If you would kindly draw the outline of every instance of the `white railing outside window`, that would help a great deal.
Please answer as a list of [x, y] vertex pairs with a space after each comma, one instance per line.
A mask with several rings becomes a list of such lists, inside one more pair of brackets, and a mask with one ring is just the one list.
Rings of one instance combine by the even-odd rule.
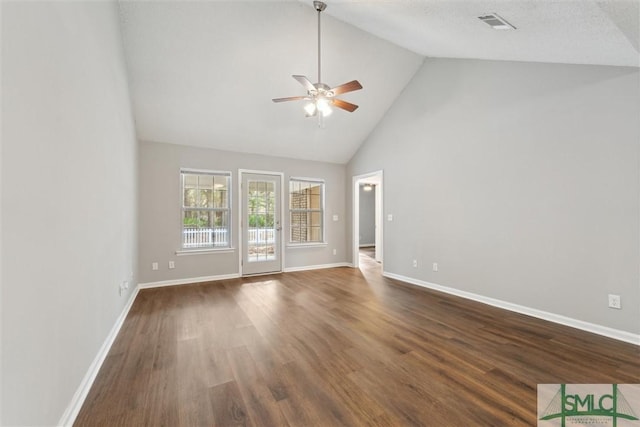
[[183, 228], [183, 244], [184, 248], [218, 247], [229, 247], [228, 238], [228, 232], [226, 228]]
[[[229, 247], [228, 232], [226, 228], [183, 228], [183, 240], [185, 248], [216, 247]], [[270, 244], [275, 242], [275, 229], [271, 228], [248, 228], [248, 244], [251, 245], [268, 243]]]
[[275, 243], [275, 229], [257, 228], [248, 228], [248, 244], [269, 243]]

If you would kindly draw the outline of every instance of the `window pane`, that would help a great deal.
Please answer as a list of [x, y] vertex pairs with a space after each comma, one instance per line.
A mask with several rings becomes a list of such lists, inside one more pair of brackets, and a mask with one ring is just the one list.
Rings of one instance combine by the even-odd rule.
[[189, 211], [184, 214], [183, 241], [183, 246], [187, 248], [212, 247], [227, 247], [229, 243], [228, 221], [229, 215], [228, 211]]
[[307, 216], [305, 212], [291, 212], [290, 227], [290, 241], [295, 242], [302, 242], [306, 241], [306, 218]]
[[306, 241], [306, 234], [303, 234], [302, 230], [301, 228], [292, 226], [290, 229], [290, 241], [296, 243], [300, 243]]
[[230, 246], [228, 229], [229, 229], [229, 211], [216, 211], [212, 212], [213, 236], [212, 240], [215, 247], [225, 247]]
[[197, 175], [189, 174], [183, 174], [183, 207], [197, 207], [198, 196], [197, 191], [198, 188], [197, 183], [198, 178]]
[[296, 209], [300, 208], [300, 197], [298, 192], [294, 192], [290, 193], [290, 208], [292, 209]]
[[309, 200], [309, 206], [307, 206], [311, 209], [321, 209], [321, 196], [319, 195], [310, 195]]
[[196, 210], [194, 211], [185, 211], [183, 217], [183, 222], [184, 228], [205, 228], [211, 226], [210, 211], [200, 211]]
[[299, 182], [297, 181], [290, 181], [289, 185], [290, 189], [290, 208], [297, 208], [297, 206], [295, 206], [298, 196], [299, 190]]
[[201, 187], [199, 194], [199, 198], [200, 202], [199, 203], [199, 207], [208, 208], [212, 208], [213, 206], [213, 191], [210, 189], [202, 189]]
[[311, 207], [312, 208], [317, 209], [321, 207], [322, 195], [322, 186], [318, 184], [314, 184], [310, 189]]
[[213, 207], [212, 199], [213, 191], [213, 176], [209, 175], [198, 175], [198, 186], [199, 190], [198, 199], [198, 207], [203, 207], [207, 208], [209, 207]]
[[212, 175], [198, 175], [198, 181], [200, 188], [205, 188], [212, 189], [213, 187], [213, 182], [214, 176]]
[[182, 244], [184, 248], [230, 247], [229, 200], [229, 193], [230, 177], [226, 174], [198, 173], [182, 173], [183, 193], [183, 203], [182, 216], [183, 220], [182, 233]]
[[215, 176], [214, 185], [214, 201], [213, 206], [217, 208], [228, 208], [228, 196], [227, 198], [228, 190], [228, 185], [229, 177], [225, 176]]
[[312, 227], [311, 226], [308, 240], [314, 242], [318, 242], [322, 241], [322, 232], [320, 227]]
[[291, 226], [294, 227], [302, 227], [302, 226], [306, 227], [306, 222], [307, 216], [305, 212], [292, 212], [291, 215]]
[[198, 183], [198, 175], [192, 174], [183, 174], [185, 187], [194, 188], [196, 188]]
[[184, 207], [197, 207], [197, 202], [196, 204], [197, 196], [197, 189], [195, 188], [185, 188], [184, 193], [184, 199], [183, 201]]
[[258, 180], [254, 181], [248, 180], [249, 192], [248, 197], [248, 214], [247, 221], [249, 225], [247, 232], [247, 246], [248, 262], [255, 262], [275, 259], [275, 251], [276, 233], [274, 227], [275, 203], [275, 182], [267, 180]]
[[188, 228], [197, 228], [199, 227], [198, 218], [198, 212], [196, 211], [185, 211], [183, 214], [183, 224], [185, 229]]
[[265, 186], [266, 186], [265, 190], [269, 193], [273, 193], [274, 191], [274, 183], [272, 182], [265, 182]]
[[313, 212], [309, 214], [310, 218], [310, 226], [319, 227], [322, 225], [322, 214], [319, 212]]
[[292, 243], [316, 242], [322, 242], [323, 234], [323, 210], [324, 184], [320, 182], [312, 181], [291, 180], [289, 185], [290, 189], [289, 195], [290, 221], [289, 238]]

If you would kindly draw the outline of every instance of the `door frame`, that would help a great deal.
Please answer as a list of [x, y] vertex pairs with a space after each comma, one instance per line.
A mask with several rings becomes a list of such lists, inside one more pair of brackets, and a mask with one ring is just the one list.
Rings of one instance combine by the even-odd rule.
[[[280, 177], [280, 210], [282, 231], [280, 238], [280, 270], [275, 272], [265, 273], [266, 274], [276, 274], [284, 271], [285, 259], [284, 231], [285, 229], [285, 213], [284, 208], [285, 206], [284, 173], [280, 172], [248, 169], [238, 169], [238, 243], [239, 252], [238, 263], [238, 270], [241, 277], [243, 276], [244, 238], [243, 227], [247, 226], [243, 222], [243, 209], [244, 205], [243, 194], [243, 174], [251, 174], [270, 175]], [[288, 221], [286, 225], [288, 226]]]
[[352, 244], [352, 264], [354, 268], [359, 268], [359, 214], [360, 208], [359, 204], [360, 200], [359, 187], [361, 183], [367, 182], [367, 179], [375, 178], [379, 182], [376, 186], [376, 197], [375, 208], [376, 212], [375, 216], [376, 230], [375, 234], [376, 238], [375, 247], [376, 245], [376, 258], [380, 257], [379, 261], [384, 272], [384, 255], [383, 251], [384, 221], [383, 215], [384, 211], [384, 200], [383, 196], [384, 180], [384, 174], [382, 170], [354, 176], [352, 178]]

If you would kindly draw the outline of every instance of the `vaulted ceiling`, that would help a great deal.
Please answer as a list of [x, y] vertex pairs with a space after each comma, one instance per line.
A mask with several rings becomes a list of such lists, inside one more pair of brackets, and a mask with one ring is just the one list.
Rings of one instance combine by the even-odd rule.
[[[377, 124], [427, 57], [464, 58], [625, 66], [640, 66], [639, 0], [510, 0], [491, 1], [481, 0], [452, 1], [438, 0], [327, 0], [328, 7], [322, 16], [322, 81], [332, 87], [357, 78], [365, 88], [340, 97], [361, 107], [353, 113], [337, 110], [325, 120], [325, 127], [319, 129], [317, 119], [304, 117], [303, 102], [272, 103], [272, 98], [306, 94], [305, 89], [290, 75], [301, 74], [317, 81], [317, 17], [311, 1], [120, 1], [124, 45], [138, 137], [143, 140], [340, 163], [346, 163]], [[477, 18], [488, 13], [498, 13], [518, 29], [510, 31], [496, 31]]]

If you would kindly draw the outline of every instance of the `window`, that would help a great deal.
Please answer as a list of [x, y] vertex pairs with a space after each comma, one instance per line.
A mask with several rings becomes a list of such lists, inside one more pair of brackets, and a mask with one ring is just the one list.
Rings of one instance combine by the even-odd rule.
[[182, 194], [182, 248], [187, 249], [220, 248], [230, 248], [230, 172], [208, 172], [181, 170]]
[[324, 182], [319, 180], [314, 180], [298, 178], [291, 178], [289, 183], [290, 235], [289, 239], [290, 243], [322, 243], [324, 240]]

